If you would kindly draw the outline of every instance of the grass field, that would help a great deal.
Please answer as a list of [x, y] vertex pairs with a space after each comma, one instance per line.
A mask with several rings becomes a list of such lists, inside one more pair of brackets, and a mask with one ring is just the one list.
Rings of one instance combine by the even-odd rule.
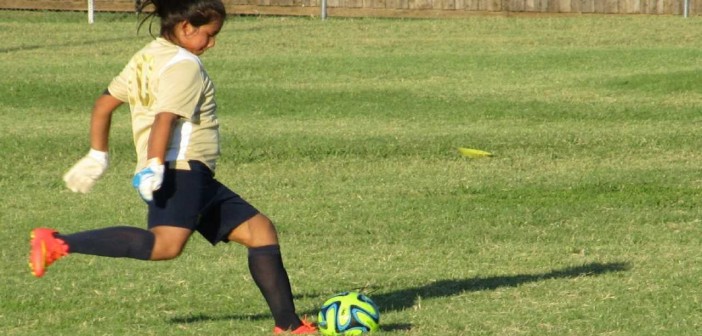
[[[300, 313], [313, 316], [328, 295], [355, 288], [371, 296], [382, 309], [382, 335], [702, 335], [702, 136], [702, 18], [635, 16], [579, 16], [533, 18], [483, 17], [449, 20], [318, 19], [261, 17], [234, 18], [226, 24], [215, 48], [202, 57], [217, 87], [224, 148], [217, 175], [276, 221]], [[113, 121], [110, 170], [90, 195], [73, 194], [64, 188], [60, 175], [88, 150], [87, 127], [92, 102], [135, 52], [151, 39], [144, 29], [137, 35], [134, 15], [99, 14], [94, 25], [88, 27], [84, 13], [0, 12], [0, 257], [0, 335], [269, 335], [273, 321], [247, 271], [245, 248], [231, 244], [212, 247], [197, 235], [178, 260], [155, 263], [74, 254], [53, 264], [44, 278], [34, 279], [27, 268], [28, 232], [35, 226], [50, 226], [66, 233], [118, 224], [145, 226], [145, 207], [130, 185], [134, 162], [128, 111], [122, 108]], [[458, 146], [489, 150], [495, 157], [475, 160], [459, 156]]]

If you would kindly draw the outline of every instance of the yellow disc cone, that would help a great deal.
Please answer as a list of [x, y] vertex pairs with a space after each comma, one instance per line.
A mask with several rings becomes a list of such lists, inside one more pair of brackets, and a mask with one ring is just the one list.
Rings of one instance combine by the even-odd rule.
[[477, 158], [490, 157], [493, 155], [489, 152], [488, 152], [481, 150], [469, 148], [460, 147], [458, 150], [460, 154], [466, 157], [473, 158]]

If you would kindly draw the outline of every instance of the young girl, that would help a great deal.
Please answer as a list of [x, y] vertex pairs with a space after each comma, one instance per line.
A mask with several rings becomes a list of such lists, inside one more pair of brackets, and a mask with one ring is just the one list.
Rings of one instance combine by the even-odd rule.
[[30, 265], [34, 275], [41, 278], [50, 264], [69, 253], [75, 253], [146, 260], [168, 260], [178, 257], [192, 233], [196, 230], [212, 244], [233, 241], [248, 247], [249, 271], [268, 304], [275, 321], [274, 333], [311, 334], [317, 331], [313, 325], [300, 319], [296, 313], [288, 276], [282, 262], [276, 229], [269, 219], [231, 190], [214, 178], [214, 171], [220, 151], [214, 87], [198, 56], [214, 46], [216, 38], [227, 16], [221, 0], [152, 0], [143, 2], [142, 7], [153, 5], [153, 15], [160, 19], [160, 36], [134, 55], [121, 73], [113, 79], [104, 94], [97, 99], [92, 111], [90, 127], [90, 151], [63, 176], [67, 187], [74, 192], [87, 193], [108, 168], [108, 142], [112, 113], [126, 101], [130, 106], [137, 161], [133, 185], [148, 206], [148, 230], [125, 226], [112, 227], [63, 235], [49, 228], [37, 228], [32, 231]]

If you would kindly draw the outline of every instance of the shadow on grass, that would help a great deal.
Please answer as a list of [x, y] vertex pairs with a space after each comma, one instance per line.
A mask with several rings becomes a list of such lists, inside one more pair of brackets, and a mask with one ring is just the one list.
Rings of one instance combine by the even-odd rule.
[[65, 42], [52, 44], [43, 44], [25, 45], [2, 48], [0, 48], [0, 53], [8, 53], [22, 51], [27, 51], [41, 49], [45, 49], [49, 50], [57, 48], [67, 47], [86, 46], [109, 43], [112, 42], [118, 42], [130, 40], [134, 40], [138, 36], [124, 36], [122, 37], [110, 38], [94, 40], [76, 41]]
[[[555, 270], [549, 272], [533, 274], [521, 274], [509, 276], [497, 276], [481, 278], [440, 280], [418, 287], [414, 287], [381, 294], [367, 293], [380, 308], [383, 313], [402, 310], [413, 307], [417, 298], [425, 299], [458, 295], [465, 292], [473, 292], [491, 290], [506, 287], [515, 287], [524, 284], [554, 279], [563, 279], [596, 276], [609, 273], [625, 271], [631, 268], [630, 263], [617, 262], [613, 263], [595, 263]], [[272, 318], [268, 312], [264, 314], [241, 314], [214, 316], [201, 314], [171, 318], [169, 323], [182, 324], [221, 320], [259, 320]], [[383, 331], [404, 330], [412, 329], [410, 324], [389, 324], [381, 326]], [[300, 315], [315, 317], [318, 311], [299, 311]], [[322, 294], [304, 295], [304, 297], [326, 297]]]
[[444, 297], [460, 294], [464, 292], [472, 292], [488, 290], [493, 290], [504, 287], [515, 287], [523, 284], [553, 279], [573, 278], [599, 275], [614, 272], [626, 271], [631, 267], [629, 263], [593, 263], [580, 266], [567, 268], [539, 274], [522, 274], [510, 276], [498, 276], [482, 278], [441, 280], [419, 287], [410, 288], [382, 294], [369, 294], [383, 312], [396, 311], [412, 307], [418, 297], [425, 299], [429, 298]]

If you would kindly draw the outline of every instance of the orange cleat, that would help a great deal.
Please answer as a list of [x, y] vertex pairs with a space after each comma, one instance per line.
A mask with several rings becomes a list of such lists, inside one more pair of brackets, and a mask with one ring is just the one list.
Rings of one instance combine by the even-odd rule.
[[297, 328], [293, 330], [285, 330], [277, 326], [274, 329], [274, 334], [282, 334], [286, 333], [296, 335], [306, 335], [317, 334], [318, 330], [314, 324], [303, 319], [301, 325]]
[[68, 247], [64, 241], [55, 237], [56, 231], [51, 229], [43, 228], [35, 228], [31, 233], [30, 248], [31, 246], [29, 265], [33, 275], [37, 277], [41, 277], [45, 274], [45, 269], [55, 261], [68, 254]]

